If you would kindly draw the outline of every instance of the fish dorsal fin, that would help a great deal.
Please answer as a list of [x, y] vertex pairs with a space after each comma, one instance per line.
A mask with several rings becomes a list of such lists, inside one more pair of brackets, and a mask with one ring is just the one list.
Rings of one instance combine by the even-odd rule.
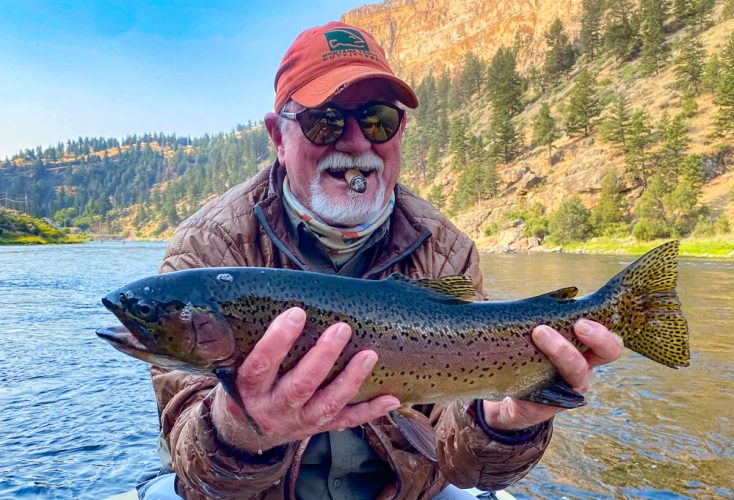
[[386, 279], [391, 279], [427, 290], [452, 299], [466, 300], [476, 295], [476, 290], [471, 279], [467, 277], [459, 275], [448, 276], [437, 279], [422, 278], [414, 279], [408, 277], [400, 273], [393, 273]]

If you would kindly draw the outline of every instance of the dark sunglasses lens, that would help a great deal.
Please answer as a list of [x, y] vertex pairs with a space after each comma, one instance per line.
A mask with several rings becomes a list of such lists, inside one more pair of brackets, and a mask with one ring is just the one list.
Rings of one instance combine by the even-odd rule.
[[310, 141], [316, 144], [330, 144], [337, 140], [342, 134], [345, 124], [345, 120], [343, 115], [338, 109], [330, 107], [316, 109], [308, 109], [298, 113], [297, 118], [303, 133]]
[[371, 104], [363, 107], [358, 118], [360, 127], [364, 135], [370, 142], [377, 143], [382, 143], [390, 140], [396, 133], [400, 125], [401, 117], [398, 108], [385, 104]]

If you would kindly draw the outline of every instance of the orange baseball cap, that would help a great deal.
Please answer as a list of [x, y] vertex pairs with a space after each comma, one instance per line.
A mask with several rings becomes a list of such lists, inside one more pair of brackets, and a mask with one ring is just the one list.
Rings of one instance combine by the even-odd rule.
[[417, 96], [408, 84], [395, 76], [386, 59], [384, 51], [371, 34], [365, 31], [341, 22], [332, 22], [323, 26], [307, 29], [299, 35], [285, 53], [275, 77], [275, 112], [279, 111], [287, 100], [291, 98], [305, 107], [318, 107], [349, 85], [368, 78], [379, 78], [387, 81], [395, 93], [397, 99], [409, 108], [416, 108], [418, 104]]

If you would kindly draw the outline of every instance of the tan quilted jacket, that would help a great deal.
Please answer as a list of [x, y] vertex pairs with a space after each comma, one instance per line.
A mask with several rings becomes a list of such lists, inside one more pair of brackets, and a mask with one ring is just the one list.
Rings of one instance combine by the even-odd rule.
[[[294, 485], [307, 440], [282, 446], [259, 455], [249, 455], [220, 441], [212, 424], [210, 412], [214, 379], [153, 367], [151, 373], [161, 418], [162, 433], [171, 455], [173, 468], [177, 474], [177, 492], [185, 498], [294, 498]], [[527, 433], [519, 440], [511, 435], [494, 433], [477, 419], [475, 403], [454, 403], [449, 405], [415, 408], [429, 416], [437, 431], [438, 463], [434, 464], [413, 450], [388, 418], [383, 417], [363, 426], [366, 438], [377, 454], [391, 465], [397, 479], [380, 494], [379, 498], [430, 498], [442, 490], [448, 481], [462, 488], [475, 487], [487, 490], [501, 489], [524, 477], [540, 459], [550, 439], [552, 426], [550, 421]], [[280, 192], [284, 171], [277, 163], [207, 204], [178, 228], [161, 268], [162, 272], [198, 267], [245, 266], [303, 269], [307, 267], [288, 235], [284, 220]], [[477, 299], [482, 298], [482, 279], [478, 266], [478, 254], [473, 242], [432, 207], [403, 187], [398, 186], [389, 235], [383, 242], [364, 278], [379, 279], [395, 271], [413, 277], [471, 276], [477, 289]]]

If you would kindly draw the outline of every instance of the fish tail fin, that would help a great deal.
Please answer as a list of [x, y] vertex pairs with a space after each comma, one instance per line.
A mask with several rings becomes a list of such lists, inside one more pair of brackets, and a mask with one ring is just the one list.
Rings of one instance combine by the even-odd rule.
[[681, 310], [681, 305], [675, 289], [677, 282], [678, 268], [677, 261], [679, 246], [679, 241], [670, 241], [659, 246], [644, 255], [617, 275], [604, 287], [609, 295], [607, 299], [616, 302], [612, 308], [611, 329], [621, 336], [626, 347], [654, 361], [673, 368], [689, 366], [690, 357], [688, 327], [687, 322]]

